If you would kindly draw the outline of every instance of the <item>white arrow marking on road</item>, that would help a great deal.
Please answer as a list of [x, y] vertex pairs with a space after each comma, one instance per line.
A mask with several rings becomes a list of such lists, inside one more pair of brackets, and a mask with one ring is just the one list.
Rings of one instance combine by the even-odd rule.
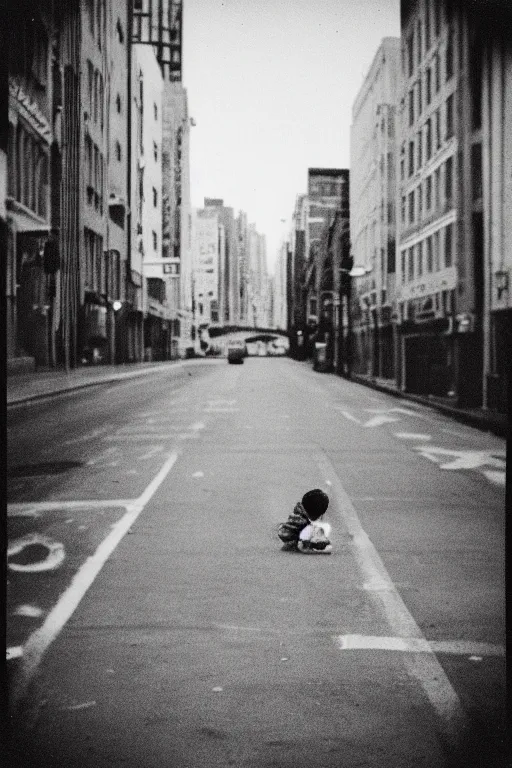
[[23, 653], [23, 646], [14, 646], [6, 649], [6, 660], [8, 661], [13, 659], [22, 657]]
[[[413, 449], [419, 451], [421, 455], [433, 462], [439, 464], [441, 469], [447, 470], [474, 469], [487, 465], [496, 467], [501, 469], [505, 469], [505, 460], [489, 451], [464, 450], [460, 451], [431, 446], [417, 446]], [[441, 457], [452, 457], [452, 460], [443, 464], [444, 458]]]
[[193, 431], [197, 431], [201, 430], [205, 428], [205, 426], [204, 422], [196, 422], [190, 427]]

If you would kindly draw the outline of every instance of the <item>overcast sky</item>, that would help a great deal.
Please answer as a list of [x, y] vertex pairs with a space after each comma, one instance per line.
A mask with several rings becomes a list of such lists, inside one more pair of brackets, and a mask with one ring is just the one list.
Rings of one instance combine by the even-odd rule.
[[223, 198], [226, 205], [246, 211], [250, 219], [267, 238], [267, 260], [272, 271], [280, 241], [289, 228], [296, 195], [306, 191], [307, 167], [350, 167], [350, 130], [352, 105], [383, 37], [400, 35], [399, 0], [184, 0], [183, 57], [183, 83], [188, 92], [189, 112], [196, 122], [191, 134], [191, 197], [193, 206], [202, 207], [204, 196]]

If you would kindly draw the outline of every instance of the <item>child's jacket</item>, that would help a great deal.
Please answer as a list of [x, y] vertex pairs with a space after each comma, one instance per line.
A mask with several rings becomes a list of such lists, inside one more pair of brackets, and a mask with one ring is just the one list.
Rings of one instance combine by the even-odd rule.
[[284, 542], [289, 542], [298, 541], [300, 532], [308, 525], [311, 523], [301, 502], [298, 502], [286, 522], [280, 524], [278, 530], [278, 537]]

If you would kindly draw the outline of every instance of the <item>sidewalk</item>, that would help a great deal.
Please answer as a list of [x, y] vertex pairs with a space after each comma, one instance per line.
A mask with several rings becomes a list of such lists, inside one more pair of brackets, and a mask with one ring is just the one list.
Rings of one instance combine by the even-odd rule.
[[385, 393], [422, 404], [436, 409], [444, 414], [464, 423], [485, 431], [490, 431], [501, 437], [507, 437], [509, 433], [509, 424], [507, 415], [480, 408], [470, 408], [466, 409], [458, 407], [455, 402], [451, 402], [449, 398], [443, 398], [419, 395], [403, 392], [397, 388], [394, 381], [376, 378], [366, 375], [352, 373], [351, 380]]
[[[112, 365], [102, 365], [76, 368], [67, 372], [63, 370], [43, 370], [25, 373], [7, 375], [6, 384], [7, 404], [8, 408], [62, 394], [78, 389], [153, 373], [157, 369], [161, 370], [171, 367], [181, 368], [186, 361], [180, 359], [171, 361]], [[194, 361], [187, 359], [187, 365]]]

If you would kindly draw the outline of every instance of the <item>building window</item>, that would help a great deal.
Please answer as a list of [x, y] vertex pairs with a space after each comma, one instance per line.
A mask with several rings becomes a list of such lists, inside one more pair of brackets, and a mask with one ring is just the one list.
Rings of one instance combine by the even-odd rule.
[[124, 44], [124, 35], [122, 25], [120, 20], [119, 18], [117, 19], [116, 30], [117, 34], [120, 44]]
[[472, 199], [475, 201], [482, 199], [483, 190], [482, 181], [482, 146], [480, 143], [472, 144], [471, 151], [471, 166], [472, 188]]
[[448, 36], [446, 52], [446, 72], [445, 74], [447, 82], [453, 75], [454, 73], [454, 50], [453, 33], [450, 29]]
[[431, 88], [432, 86], [432, 72], [430, 66], [426, 71], [426, 102], [428, 106], [431, 102], [432, 92]]
[[154, 231], [152, 231], [152, 237], [153, 245], [153, 249], [156, 251], [158, 247], [158, 242], [157, 233]]
[[454, 95], [452, 94], [446, 99], [446, 140], [453, 136], [454, 130]]
[[156, 207], [158, 206], [158, 194], [157, 189], [153, 187], [152, 191], [153, 193], [153, 206]]
[[435, 172], [435, 185], [434, 189], [435, 201], [435, 210], [438, 210], [440, 206], [441, 179], [441, 167], [439, 166]]
[[433, 245], [434, 267], [435, 272], [440, 270], [440, 232], [438, 231], [433, 234]]
[[411, 281], [414, 279], [414, 249], [411, 247], [408, 251], [408, 280]]
[[418, 117], [420, 116], [423, 110], [422, 97], [422, 78], [420, 77], [417, 84], [418, 88]]
[[119, 141], [116, 141], [115, 146], [116, 158], [119, 163], [122, 159], [122, 150]]
[[409, 141], [409, 177], [413, 175], [414, 173], [414, 141], [410, 140], [412, 141]]
[[403, 284], [406, 280], [406, 250], [404, 249], [401, 253], [401, 277]]
[[401, 201], [401, 219], [404, 225], [406, 222], [406, 197], [407, 196], [403, 195]]
[[417, 273], [418, 277], [421, 277], [423, 273], [423, 247], [424, 241], [422, 241], [417, 246], [418, 250], [417, 267]]
[[407, 50], [408, 72], [408, 76], [411, 77], [413, 73], [414, 68], [413, 47], [413, 37], [412, 32], [407, 39]]
[[94, 68], [92, 63], [89, 59], [87, 62], [88, 82], [88, 94], [89, 114], [89, 118], [92, 119], [93, 107], [93, 101], [94, 79]]
[[97, 0], [97, 41], [99, 49], [101, 50], [102, 43], [103, 23], [103, 4], [104, 0]]
[[436, 37], [439, 37], [441, 28], [441, 0], [434, 0], [434, 9], [433, 7], [434, 15], [435, 33]]
[[153, 142], [153, 153], [155, 162], [159, 161], [158, 160], [158, 146], [156, 142]]
[[95, 0], [87, 0], [87, 7], [89, 19], [89, 29], [92, 36], [94, 37], [95, 33]]
[[429, 175], [426, 179], [426, 211], [429, 212], [432, 206], [432, 175]]
[[99, 73], [96, 69], [94, 80], [93, 99], [93, 119], [96, 124], [98, 120], [98, 112], [99, 90]]
[[417, 168], [420, 169], [422, 165], [422, 131], [420, 130], [417, 134]]
[[436, 145], [436, 149], [440, 149], [442, 144], [441, 131], [441, 118], [440, 109], [438, 108], [435, 113], [435, 127]]
[[421, 20], [418, 20], [417, 27], [417, 62], [419, 66], [422, 56], [422, 24]]
[[445, 229], [445, 236], [444, 240], [445, 248], [445, 267], [451, 267], [453, 260], [453, 225], [449, 224]]
[[421, 221], [423, 213], [423, 188], [421, 183], [418, 187], [418, 219]]
[[425, 146], [426, 154], [426, 161], [430, 160], [432, 153], [432, 134], [431, 117], [426, 122], [426, 148]]
[[409, 193], [408, 197], [409, 211], [409, 222], [410, 224], [414, 223], [414, 213], [415, 197], [414, 190]]
[[121, 98], [120, 94], [117, 94], [116, 101], [116, 105], [117, 113], [119, 114], [121, 113], [122, 105]]
[[153, 106], [154, 108], [154, 119], [157, 120], [158, 120], [158, 108], [156, 103], [155, 102]]
[[430, 49], [431, 41], [431, 29], [430, 6], [430, 2], [427, 2], [425, 8], [425, 41], [426, 53]]
[[433, 269], [432, 237], [430, 235], [426, 241], [427, 252], [426, 263], [426, 269], [427, 273], [432, 273]]
[[435, 58], [435, 86], [436, 94], [440, 90], [441, 80], [441, 59], [438, 53]]
[[414, 91], [412, 88], [409, 92], [408, 96], [409, 100], [409, 126], [412, 126], [414, 122]]
[[453, 191], [453, 157], [449, 157], [445, 164], [445, 199], [447, 203], [451, 203], [452, 199]]
[[483, 51], [483, 44], [480, 34], [471, 41], [471, 48], [472, 54], [469, 58], [469, 82], [471, 97], [471, 117], [473, 131], [482, 127], [482, 73]]

